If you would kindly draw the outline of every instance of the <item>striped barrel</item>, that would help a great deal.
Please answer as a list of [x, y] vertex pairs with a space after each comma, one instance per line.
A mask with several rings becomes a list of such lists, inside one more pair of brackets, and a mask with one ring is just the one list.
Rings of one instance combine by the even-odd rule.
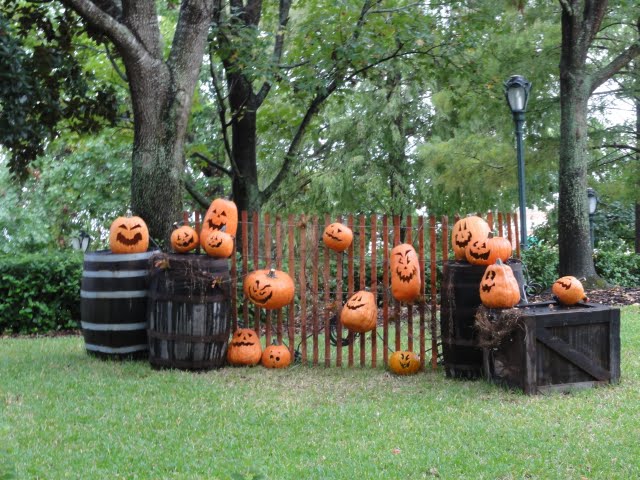
[[85, 253], [81, 289], [81, 324], [86, 350], [90, 354], [104, 358], [122, 359], [127, 358], [145, 358], [149, 355], [146, 331], [146, 320], [148, 296], [149, 262], [154, 251], [132, 254], [114, 254], [109, 251]]

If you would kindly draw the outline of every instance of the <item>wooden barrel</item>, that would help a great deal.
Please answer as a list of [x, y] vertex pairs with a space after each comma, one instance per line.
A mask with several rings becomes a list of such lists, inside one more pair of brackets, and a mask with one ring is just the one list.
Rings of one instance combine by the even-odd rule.
[[223, 366], [226, 360], [226, 349], [231, 327], [230, 314], [230, 284], [228, 259], [215, 259], [206, 255], [186, 254], [160, 254], [153, 257], [153, 265], [149, 293], [148, 327], [149, 359], [153, 368], [173, 368], [187, 370], [208, 370]]
[[[478, 336], [474, 326], [477, 308], [481, 305], [479, 287], [487, 266], [472, 265], [466, 262], [450, 261], [444, 265], [441, 292], [440, 324], [443, 349], [443, 356], [446, 376], [456, 378], [479, 378], [483, 376], [483, 351], [478, 345]], [[524, 279], [522, 269], [522, 263], [516, 259], [511, 259], [506, 262], [512, 269], [521, 290], [521, 303], [526, 302], [526, 296], [524, 290]]]
[[86, 350], [90, 354], [104, 358], [122, 359], [127, 358], [146, 358], [148, 349], [146, 329], [147, 295], [149, 276], [149, 261], [154, 251], [132, 254], [114, 254], [109, 251], [98, 251], [85, 254], [81, 287], [81, 324]]

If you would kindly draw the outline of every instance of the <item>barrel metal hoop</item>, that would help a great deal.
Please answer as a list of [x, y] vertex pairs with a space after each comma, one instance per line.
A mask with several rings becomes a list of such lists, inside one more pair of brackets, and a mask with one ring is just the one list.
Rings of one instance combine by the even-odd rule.
[[225, 299], [224, 295], [217, 294], [215, 295], [180, 295], [169, 293], [158, 293], [152, 290], [148, 291], [148, 296], [151, 300], [160, 301], [166, 301], [172, 303], [202, 304], [211, 303], [221, 303]]
[[201, 343], [224, 342], [228, 340], [229, 334], [228, 332], [214, 335], [193, 335], [172, 333], [160, 332], [151, 329], [147, 329], [147, 334], [150, 339], [156, 339], [170, 341], [175, 341], [191, 343]]
[[118, 291], [91, 291], [81, 290], [80, 295], [81, 298], [96, 299], [117, 299], [140, 298], [146, 298], [148, 293], [147, 290], [140, 290]]
[[127, 331], [144, 330], [147, 326], [146, 322], [129, 323], [109, 324], [96, 323], [81, 321], [81, 325], [82, 329], [88, 330], [99, 331]]
[[163, 359], [155, 357], [157, 358], [150, 358], [150, 364], [153, 366], [174, 368], [192, 370], [197, 370], [208, 369], [220, 366], [224, 363], [221, 359], [192, 361], [194, 360]]
[[148, 344], [142, 344], [123, 347], [110, 347], [102, 345], [98, 345], [85, 343], [85, 346], [87, 350], [96, 352], [116, 354], [123, 354], [139, 352], [148, 350]]

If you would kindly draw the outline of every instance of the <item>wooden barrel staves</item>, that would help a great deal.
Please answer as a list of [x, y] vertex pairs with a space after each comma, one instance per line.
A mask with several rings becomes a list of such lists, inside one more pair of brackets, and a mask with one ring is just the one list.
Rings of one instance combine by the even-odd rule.
[[153, 368], [174, 368], [186, 370], [208, 370], [223, 366], [226, 359], [226, 350], [231, 326], [230, 317], [230, 281], [228, 259], [215, 259], [205, 255], [158, 254], [152, 258], [153, 265], [149, 293], [148, 325], [149, 359]]
[[114, 254], [109, 251], [85, 253], [81, 286], [81, 325], [87, 352], [98, 357], [118, 359], [147, 357], [148, 346], [146, 329], [147, 293], [149, 277], [149, 261], [154, 251], [132, 254]]

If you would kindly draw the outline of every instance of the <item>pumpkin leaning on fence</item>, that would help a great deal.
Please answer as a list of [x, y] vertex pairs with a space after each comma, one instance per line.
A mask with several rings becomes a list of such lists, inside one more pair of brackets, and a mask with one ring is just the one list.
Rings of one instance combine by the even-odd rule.
[[378, 311], [374, 294], [364, 290], [359, 291], [352, 295], [343, 307], [340, 314], [340, 322], [349, 330], [358, 333], [364, 333], [373, 330], [376, 325]]
[[110, 231], [109, 242], [112, 253], [125, 254], [146, 252], [149, 244], [149, 234], [147, 226], [143, 219], [137, 216], [131, 217], [119, 217], [114, 220], [110, 227]]
[[342, 252], [349, 248], [352, 243], [353, 237], [353, 233], [351, 229], [340, 223], [332, 223], [326, 227], [323, 233], [322, 240], [327, 247], [337, 252]]
[[484, 239], [472, 240], [465, 248], [465, 255], [468, 262], [474, 265], [493, 265], [498, 258], [504, 263], [511, 257], [512, 251], [511, 241], [503, 237], [494, 236], [491, 232], [488, 237]]
[[277, 369], [286, 368], [291, 364], [291, 354], [287, 346], [281, 345], [271, 345], [266, 348], [262, 354], [261, 361], [262, 365], [267, 368], [273, 368]]
[[388, 364], [390, 371], [398, 375], [409, 375], [417, 373], [421, 367], [420, 360], [417, 354], [411, 351], [396, 351], [391, 354]]
[[294, 284], [292, 278], [285, 272], [273, 269], [254, 270], [245, 277], [243, 284], [243, 292], [252, 303], [268, 310], [281, 308], [291, 303], [294, 297]]
[[454, 225], [451, 236], [451, 242], [456, 260], [466, 260], [465, 248], [474, 240], [487, 238], [491, 230], [487, 222], [477, 216], [470, 216], [459, 219]]
[[206, 238], [202, 243], [205, 252], [210, 256], [216, 258], [229, 258], [233, 252], [235, 240], [233, 236], [221, 230], [209, 230]]
[[511, 268], [498, 259], [495, 264], [487, 267], [483, 276], [479, 287], [481, 303], [488, 308], [513, 308], [520, 300], [520, 289], [516, 279]]
[[231, 365], [238, 366], [250, 366], [258, 364], [262, 357], [262, 348], [258, 336], [254, 330], [246, 328], [242, 328], [236, 330], [233, 334], [227, 350], [227, 360]]
[[413, 302], [420, 294], [422, 284], [420, 266], [418, 256], [412, 245], [406, 244], [400, 244], [393, 248], [390, 255], [391, 279], [391, 289], [392, 295], [396, 300], [404, 302]]
[[585, 294], [582, 283], [575, 277], [571, 276], [564, 276], [555, 281], [552, 287], [553, 294], [554, 294], [560, 303], [566, 305], [574, 305], [582, 301], [587, 301], [588, 299]]
[[174, 251], [178, 253], [186, 253], [196, 248], [199, 244], [199, 237], [196, 231], [191, 227], [187, 225], [183, 225], [173, 230], [170, 239], [171, 246]]
[[200, 240], [203, 248], [205, 248], [204, 244], [210, 231], [215, 230], [222, 230], [235, 237], [237, 232], [238, 222], [238, 212], [236, 204], [232, 201], [221, 198], [216, 198], [211, 204], [204, 217], [200, 234]]

